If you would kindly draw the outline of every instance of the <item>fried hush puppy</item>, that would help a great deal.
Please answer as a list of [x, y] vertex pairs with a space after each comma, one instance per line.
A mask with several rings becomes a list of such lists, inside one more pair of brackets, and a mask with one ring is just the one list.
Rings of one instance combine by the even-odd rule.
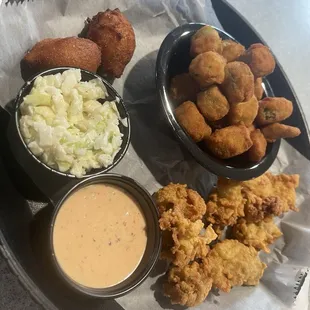
[[252, 147], [248, 150], [248, 156], [250, 161], [253, 162], [259, 162], [265, 155], [267, 146], [267, 142], [264, 136], [260, 130], [261, 129], [256, 129], [250, 132], [250, 137], [253, 143]]
[[231, 105], [228, 116], [229, 123], [232, 125], [244, 124], [247, 127], [251, 125], [255, 119], [257, 115], [258, 109], [258, 102], [255, 96], [253, 96], [250, 100], [238, 103], [231, 104]]
[[226, 60], [222, 56], [215, 52], [210, 51], [200, 54], [191, 61], [189, 68], [189, 72], [192, 77], [197, 81], [201, 89], [204, 89], [213, 84], [220, 84], [224, 81], [225, 75], [224, 69], [226, 64]]
[[248, 246], [252, 246], [258, 251], [262, 250], [266, 252], [266, 253], [270, 253], [269, 245], [271, 244], [283, 234], [275, 224], [272, 217], [269, 217], [257, 223], [247, 223], [245, 219], [239, 219], [237, 224], [233, 226], [233, 236], [240, 242]]
[[192, 221], [195, 221], [202, 218], [206, 211], [206, 205], [204, 200], [199, 194], [199, 193], [191, 189], [187, 188], [187, 185], [183, 184], [175, 184], [171, 183], [157, 191], [154, 195], [155, 202], [160, 214], [162, 214], [166, 211], [170, 209], [176, 210], [182, 213], [184, 217]]
[[213, 85], [206, 90], [197, 94], [197, 104], [198, 108], [207, 121], [216, 121], [223, 118], [227, 114], [229, 110], [229, 104], [225, 96], [221, 92], [217, 85]]
[[175, 102], [180, 103], [187, 101], [196, 101], [196, 98], [197, 94], [200, 90], [199, 84], [191, 77], [189, 73], [185, 73], [177, 75], [176, 76], [172, 78], [169, 91], [170, 96]]
[[256, 80], [255, 78], [254, 85], [254, 94], [257, 99], [257, 100], [261, 100], [262, 96], [263, 96], [264, 90], [262, 86], [262, 78], [257, 78]]
[[264, 269], [268, 266], [260, 261], [257, 251], [251, 246], [248, 247], [236, 240], [227, 240], [217, 243], [207, 256], [202, 262], [206, 272], [212, 280], [214, 286], [225, 292], [229, 292], [233, 286], [250, 285], [257, 285], [264, 272]]
[[133, 27], [123, 14], [118, 9], [112, 10], [109, 9], [104, 12], [100, 12], [92, 18], [88, 26], [87, 38], [98, 44], [101, 49], [101, 60], [104, 71], [111, 76], [118, 78], [122, 75], [126, 66], [132, 58], [136, 45]]
[[254, 93], [254, 78], [252, 73], [250, 69], [246, 64], [242, 62], [235, 61], [227, 64], [225, 68], [225, 77], [224, 81], [221, 86], [221, 89], [226, 96], [230, 104], [246, 101], [250, 100]]
[[237, 59], [245, 52], [245, 47], [242, 45], [232, 40], [223, 40], [222, 43], [222, 56], [229, 62], [235, 61]]
[[207, 147], [215, 156], [219, 158], [224, 159], [230, 158], [241, 154], [247, 151], [253, 144], [248, 129], [243, 125], [237, 125], [239, 126], [232, 125], [234, 126], [229, 126], [222, 129], [217, 130], [209, 137], [204, 140]]
[[164, 295], [170, 298], [172, 304], [179, 304], [184, 306], [191, 307], [198, 305], [204, 301], [212, 287], [212, 279], [208, 277], [198, 262], [194, 262], [182, 268], [178, 267], [173, 267], [169, 270], [167, 282], [163, 286], [164, 291]]
[[31, 50], [26, 53], [20, 64], [22, 77], [25, 80], [38, 73], [52, 68], [65, 66], [81, 68], [92, 72], [96, 72], [101, 62], [101, 58], [100, 49], [97, 44], [87, 39], [75, 37], [69, 37], [67, 38], [54, 38], [56, 39], [49, 38], [42, 40], [35, 44]]
[[288, 118], [292, 114], [293, 110], [293, 106], [292, 102], [282, 97], [267, 97], [259, 102], [259, 108], [256, 120], [257, 126], [263, 126], [282, 121]]
[[206, 25], [200, 29], [192, 36], [191, 41], [190, 53], [192, 57], [196, 57], [196, 56], [205, 52], [211, 51], [220, 53], [221, 51], [221, 41], [222, 41], [218, 33], [215, 29], [208, 25]]
[[175, 110], [175, 116], [180, 125], [188, 134], [195, 142], [198, 142], [209, 136], [211, 133], [211, 128], [207, 124], [199, 111], [194, 103], [189, 101], [186, 101], [179, 106]]
[[277, 139], [282, 138], [293, 138], [299, 136], [301, 133], [300, 129], [296, 127], [290, 126], [283, 124], [278, 123], [274, 123], [267, 126], [261, 129], [262, 132], [264, 136], [268, 142], [273, 142]]
[[263, 77], [267, 75], [272, 73], [274, 71], [276, 63], [274, 58], [269, 48], [259, 43], [255, 43], [257, 44], [252, 44], [248, 49], [242, 56], [241, 54], [240, 60], [246, 63], [250, 68], [255, 78]]

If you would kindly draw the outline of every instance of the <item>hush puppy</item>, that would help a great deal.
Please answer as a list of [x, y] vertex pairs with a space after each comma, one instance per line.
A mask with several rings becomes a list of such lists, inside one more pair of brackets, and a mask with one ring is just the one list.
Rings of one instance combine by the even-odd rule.
[[169, 92], [170, 96], [175, 102], [180, 103], [181, 103], [188, 100], [192, 101], [196, 101], [196, 96], [199, 91], [200, 91], [199, 84], [191, 77], [189, 73], [185, 73], [177, 75], [176, 76], [172, 78]]
[[186, 101], [179, 106], [175, 110], [175, 116], [180, 125], [188, 134], [195, 142], [201, 141], [205, 138], [211, 134], [211, 128], [207, 124], [194, 103], [190, 101]]
[[251, 96], [253, 97], [249, 100], [244, 102], [236, 103], [232, 104], [228, 115], [229, 123], [232, 125], [243, 124], [248, 127], [252, 124], [255, 119], [257, 115], [258, 109], [258, 102], [255, 96]]
[[282, 121], [286, 119], [292, 114], [293, 110], [293, 106], [292, 102], [282, 97], [267, 97], [265, 98], [259, 102], [259, 107], [258, 114], [256, 120], [257, 125], [259, 126], [263, 126], [274, 123]]
[[256, 44], [252, 44], [248, 49], [242, 56], [241, 54], [240, 60], [248, 64], [255, 77], [256, 78], [265, 76], [272, 73], [274, 71], [276, 63], [274, 58], [269, 48], [263, 44], [257, 43]]
[[244, 53], [245, 49], [246, 48], [242, 45], [232, 40], [223, 40], [222, 43], [222, 56], [228, 61], [226, 62], [231, 62], [236, 60], [238, 58]]
[[230, 158], [241, 154], [247, 151], [253, 144], [251, 139], [249, 130], [244, 125], [234, 126], [230, 126], [217, 130], [209, 137], [205, 138], [205, 143], [207, 147], [215, 156], [219, 158], [224, 159]]
[[210, 51], [198, 55], [197, 57], [193, 59], [189, 67], [189, 72], [192, 77], [199, 83], [201, 89], [204, 89], [211, 85], [216, 83], [220, 84], [224, 81], [225, 75], [224, 69], [226, 64], [226, 60], [222, 56], [214, 52]]
[[267, 126], [261, 129], [262, 132], [268, 143], [269, 142], [274, 142], [276, 139], [281, 138], [293, 138], [300, 135], [301, 132], [299, 128], [278, 123], [274, 123]]
[[207, 121], [216, 121], [224, 117], [228, 113], [229, 109], [229, 104], [225, 96], [224, 96], [216, 85], [213, 85], [206, 90], [197, 94], [197, 104], [198, 108]]
[[259, 162], [265, 155], [267, 146], [267, 142], [264, 136], [260, 130], [261, 129], [257, 129], [255, 130], [250, 132], [250, 137], [253, 143], [252, 147], [248, 150], [248, 156], [250, 161], [255, 162]]
[[96, 72], [101, 62], [101, 58], [100, 49], [97, 44], [90, 40], [76, 37], [69, 37], [65, 38], [48, 38], [36, 43], [30, 51], [28, 51], [20, 63], [22, 76], [25, 80], [38, 73], [52, 68], [65, 66], [81, 68], [92, 72]]
[[254, 85], [254, 94], [258, 101], [259, 100], [262, 98], [264, 91], [263, 87], [262, 86], [262, 78], [257, 78], [256, 80], [255, 78]]
[[205, 26], [200, 29], [192, 36], [191, 41], [190, 53], [192, 57], [195, 57], [200, 54], [208, 51], [221, 52], [221, 39], [218, 33], [215, 29], [210, 26], [206, 25], [208, 26]]
[[225, 77], [224, 81], [221, 86], [222, 91], [226, 96], [228, 100], [231, 104], [250, 100], [254, 93], [254, 77], [249, 67], [245, 63], [235, 61], [237, 62], [231, 62], [226, 65], [225, 70]]
[[124, 69], [131, 59], [133, 55], [136, 45], [135, 40], [135, 36], [133, 28], [129, 21], [126, 18], [118, 9], [112, 10], [109, 9], [104, 12], [100, 12], [91, 19], [86, 37], [98, 44], [101, 49], [101, 60], [104, 71], [111, 76], [118, 78], [123, 74]]

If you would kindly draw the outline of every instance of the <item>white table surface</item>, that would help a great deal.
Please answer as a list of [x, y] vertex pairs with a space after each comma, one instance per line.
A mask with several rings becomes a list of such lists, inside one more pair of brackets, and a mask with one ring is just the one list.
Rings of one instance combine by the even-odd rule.
[[[228, 0], [254, 27], [270, 47], [278, 59], [290, 80], [297, 95], [303, 107], [307, 120], [310, 120], [310, 101], [309, 97], [310, 93], [310, 0]], [[4, 259], [0, 256], [0, 310], [32, 310], [41, 309], [31, 298], [28, 292], [26, 292], [9, 269]]]

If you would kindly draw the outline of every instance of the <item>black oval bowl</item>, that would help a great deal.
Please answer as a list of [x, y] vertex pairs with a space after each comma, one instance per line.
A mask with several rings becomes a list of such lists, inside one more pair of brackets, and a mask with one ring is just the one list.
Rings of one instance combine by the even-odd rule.
[[[273, 143], [268, 143], [265, 157], [259, 163], [251, 163], [242, 155], [226, 160], [218, 159], [206, 150], [204, 150], [197, 144], [190, 137], [177, 122], [174, 115], [174, 109], [178, 106], [169, 97], [169, 87], [171, 78], [176, 75], [181, 73], [188, 72], [189, 65], [192, 59], [190, 56], [190, 43], [192, 35], [198, 30], [206, 24], [198, 23], [189, 23], [176, 28], [168, 34], [161, 45], [157, 58], [156, 67], [156, 84], [158, 93], [167, 119], [174, 132], [181, 142], [192, 155], [198, 163], [216, 175], [238, 180], [245, 180], [257, 177], [267, 171], [274, 161], [276, 159], [280, 145], [280, 139]], [[266, 96], [274, 96], [267, 79], [263, 78], [263, 84]], [[227, 33], [215, 27], [214, 28], [218, 31], [222, 39], [229, 39], [238, 41]]]
[[118, 102], [116, 101], [117, 108], [121, 118], [126, 119], [128, 125], [127, 127], [122, 124], [122, 122], [119, 123], [120, 132], [123, 134], [123, 138], [120, 150], [116, 155], [112, 164], [105, 168], [93, 169], [89, 171], [84, 175], [80, 178], [86, 178], [90, 176], [96, 175], [107, 172], [116, 166], [121, 160], [124, 156], [127, 150], [130, 143], [131, 129], [130, 120], [129, 115], [125, 106], [122, 98], [112, 86], [104, 79], [100, 76], [96, 74], [83, 69], [70, 67], [59, 67], [57, 68], [50, 69], [36, 75], [24, 84], [20, 90], [15, 100], [14, 105], [14, 113], [13, 120], [20, 140], [25, 148], [28, 152], [34, 159], [36, 161], [52, 172], [64, 176], [72, 178], [78, 178], [74, 175], [69, 173], [65, 173], [51, 167], [41, 161], [38, 157], [33, 154], [26, 144], [20, 131], [19, 120], [21, 116], [19, 107], [23, 101], [24, 97], [29, 94], [33, 86], [35, 80], [38, 76], [42, 76], [60, 73], [70, 69], [80, 69], [81, 71], [82, 81], [88, 81], [97, 78], [102, 81], [106, 88], [109, 95], [110, 96], [102, 100], [116, 100], [118, 97]]
[[[55, 208], [51, 221], [49, 232], [50, 248], [52, 256], [52, 260], [57, 271], [61, 277], [66, 282], [68, 286], [81, 293], [93, 297], [108, 298], [116, 298], [126, 294], [141, 284], [147, 277], [157, 262], [161, 248], [161, 235], [158, 223], [159, 215], [155, 204], [149, 193], [136, 181], [128, 177], [116, 174], [107, 174], [103, 175], [90, 177], [80, 182], [71, 188], [58, 203]], [[106, 288], [92, 288], [84, 286], [74, 281], [63, 271], [58, 262], [54, 252], [53, 237], [54, 225], [57, 215], [65, 200], [73, 193], [82, 188], [92, 184], [109, 184], [117, 186], [123, 189], [133, 196], [138, 202], [145, 217], [147, 228], [147, 243], [145, 251], [140, 263], [132, 274], [122, 282], [114, 286]], [[124, 261], [127, 259], [124, 256]]]

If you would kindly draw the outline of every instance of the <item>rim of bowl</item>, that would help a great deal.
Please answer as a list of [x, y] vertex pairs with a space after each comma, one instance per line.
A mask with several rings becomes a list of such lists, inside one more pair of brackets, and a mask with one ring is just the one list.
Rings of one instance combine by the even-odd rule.
[[[129, 177], [123, 175], [110, 173], [108, 174], [92, 176], [79, 182], [71, 187], [63, 196], [56, 205], [53, 211], [49, 227], [49, 245], [53, 263], [58, 273], [68, 286], [87, 296], [98, 297], [105, 299], [116, 298], [125, 295], [139, 286], [148, 276], [155, 266], [159, 258], [162, 243], [161, 232], [158, 223], [159, 213], [154, 201], [149, 193], [140, 183]], [[53, 239], [54, 225], [59, 211], [68, 197], [80, 189], [93, 184], [109, 184], [109, 180], [116, 180], [120, 182], [117, 186], [123, 189], [122, 184], [126, 184], [138, 190], [147, 200], [147, 205], [151, 206], [150, 210], [156, 229], [152, 234], [154, 239], [154, 245], [147, 267], [143, 273], [131, 284], [126, 285], [119, 293], [105, 293], [104, 290], [111, 289], [124, 282], [123, 281], [113, 286], [105, 288], [95, 288], [87, 287], [75, 281], [69, 277], [61, 267], [55, 255]], [[132, 273], [129, 276], [134, 274], [142, 262], [143, 257], [146, 253], [147, 245], [146, 246], [145, 251], [139, 263]], [[143, 206], [140, 205], [142, 211], [145, 217], [146, 218]], [[130, 193], [134, 198], [136, 197]]]
[[[174, 29], [166, 36], [161, 45], [157, 56], [156, 65], [156, 86], [162, 106], [163, 106], [166, 118], [174, 132], [184, 147], [189, 151], [196, 161], [209, 171], [219, 176], [237, 180], [246, 180], [257, 177], [267, 171], [274, 161], [276, 159], [280, 145], [281, 139], [276, 140], [271, 146], [268, 154], [259, 162], [249, 167], [242, 168], [232, 166], [228, 164], [222, 163], [216, 157], [212, 156], [205, 152], [196, 144], [179, 124], [175, 118], [170, 102], [168, 91], [167, 75], [167, 71], [172, 54], [172, 47], [177, 46], [177, 41], [179, 41], [182, 36], [195, 32], [204, 26], [208, 25], [215, 29], [220, 33], [237, 42], [237, 40], [225, 31], [211, 25], [202, 23], [189, 23], [177, 27]], [[267, 86], [270, 88], [269, 82]]]
[[[98, 175], [106, 173], [116, 166], [122, 160], [126, 153], [128, 149], [130, 143], [131, 137], [131, 126], [130, 117], [127, 109], [122, 98], [110, 83], [99, 75], [90, 71], [76, 67], [68, 67], [64, 66], [62, 67], [58, 67], [46, 70], [35, 75], [31, 78], [25, 82], [19, 91], [14, 101], [14, 119], [19, 138], [25, 148], [30, 155], [39, 163], [47, 169], [57, 174], [74, 179], [84, 179], [89, 177]], [[27, 88], [30, 84], [34, 82], [37, 77], [50, 74], [56, 74], [55, 71], [65, 71], [70, 69], [78, 69], [83, 72], [101, 80], [105, 87], [109, 89], [120, 102], [116, 102], [121, 105], [126, 115], [127, 123], [128, 135], [124, 147], [119, 150], [120, 155], [118, 159], [112, 162], [112, 164], [105, 168], [92, 169], [84, 175], [80, 177], [69, 173], [62, 172], [51, 167], [41, 161], [38, 157], [34, 155], [28, 147], [20, 131], [19, 118], [18, 112], [24, 97], [24, 93]], [[90, 172], [96, 169], [96, 172], [92, 173]]]

